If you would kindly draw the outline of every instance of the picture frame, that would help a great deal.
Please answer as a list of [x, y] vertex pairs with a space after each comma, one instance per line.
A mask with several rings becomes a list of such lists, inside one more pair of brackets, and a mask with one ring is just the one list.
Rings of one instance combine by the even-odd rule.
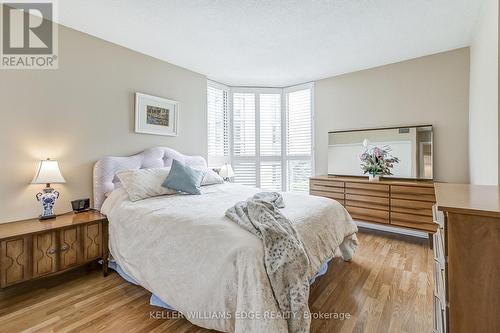
[[136, 92], [135, 95], [135, 132], [137, 133], [158, 135], [167, 136], [177, 136], [178, 132], [178, 121], [179, 103], [176, 101], [163, 98], [142, 93]]

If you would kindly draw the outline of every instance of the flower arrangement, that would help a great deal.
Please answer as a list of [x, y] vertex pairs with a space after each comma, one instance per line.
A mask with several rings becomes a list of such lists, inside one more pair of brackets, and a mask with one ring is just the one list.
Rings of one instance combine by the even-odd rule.
[[374, 146], [370, 148], [366, 139], [363, 143], [365, 149], [363, 153], [359, 156], [361, 163], [361, 168], [364, 174], [370, 174], [370, 180], [378, 179], [380, 175], [392, 175], [391, 170], [394, 166], [395, 163], [399, 163], [399, 159], [395, 157], [390, 154], [391, 148], [388, 146], [384, 146], [381, 148]]

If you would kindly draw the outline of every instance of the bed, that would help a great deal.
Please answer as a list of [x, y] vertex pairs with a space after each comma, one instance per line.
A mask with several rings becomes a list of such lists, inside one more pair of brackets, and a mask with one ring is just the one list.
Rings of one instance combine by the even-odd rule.
[[[170, 166], [173, 158], [191, 167], [206, 168], [206, 162], [202, 157], [186, 156], [170, 148], [154, 147], [131, 157], [106, 157], [97, 162], [94, 169], [94, 206], [108, 216], [109, 224], [109, 249], [118, 269], [133, 281], [150, 291], [158, 301], [180, 312], [192, 323], [199, 326], [225, 332], [288, 332], [286, 318], [280, 316], [263, 262], [263, 247], [260, 239], [231, 221], [223, 213], [238, 201], [245, 200], [261, 190], [246, 186], [229, 183], [204, 186], [201, 195], [176, 194], [154, 197], [134, 202], [130, 201], [126, 192], [121, 186], [116, 174], [120, 170], [166, 167]], [[350, 216], [338, 202], [326, 198], [310, 196], [306, 194], [283, 192], [283, 198], [286, 206], [281, 211], [294, 225], [302, 239], [309, 261], [308, 271], [312, 282], [318, 273], [325, 270], [325, 262], [334, 257], [341, 257], [345, 260], [351, 260], [357, 246], [356, 227]]]

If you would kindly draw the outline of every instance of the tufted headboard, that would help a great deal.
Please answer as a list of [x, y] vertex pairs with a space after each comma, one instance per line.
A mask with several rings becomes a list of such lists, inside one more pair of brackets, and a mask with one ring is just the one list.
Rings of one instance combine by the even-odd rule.
[[153, 147], [138, 154], [126, 157], [104, 157], [95, 163], [93, 173], [93, 182], [94, 208], [99, 211], [105, 199], [105, 193], [108, 193], [121, 186], [119, 179], [115, 176], [118, 171], [134, 169], [156, 168], [169, 167], [174, 159], [193, 167], [207, 167], [206, 160], [200, 156], [187, 156], [167, 147]]

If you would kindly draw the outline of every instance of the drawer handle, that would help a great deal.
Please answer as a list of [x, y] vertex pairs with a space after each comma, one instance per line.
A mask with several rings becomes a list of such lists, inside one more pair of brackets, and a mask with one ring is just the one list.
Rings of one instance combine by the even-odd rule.
[[47, 253], [50, 254], [54, 254], [56, 251], [56, 249], [54, 248], [50, 248], [52, 249], [49, 249]]
[[66, 244], [61, 247], [61, 251], [67, 251], [69, 248], [70, 247]]

